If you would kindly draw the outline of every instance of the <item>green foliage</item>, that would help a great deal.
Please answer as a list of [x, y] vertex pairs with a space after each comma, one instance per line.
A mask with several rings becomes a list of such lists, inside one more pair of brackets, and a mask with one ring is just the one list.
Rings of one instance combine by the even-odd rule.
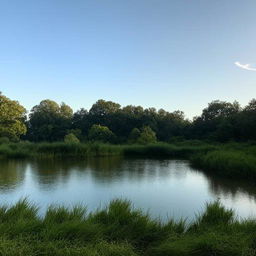
[[212, 172], [215, 174], [232, 178], [239, 178], [256, 179], [256, 157], [252, 155], [239, 150], [236, 151], [232, 150], [218, 150], [216, 151], [209, 152], [206, 154], [199, 154], [192, 157], [191, 160], [194, 165], [206, 171]]
[[29, 116], [29, 125], [28, 123], [29, 131], [27, 137], [33, 141], [58, 141], [62, 140], [65, 135], [70, 128], [72, 122], [73, 112], [71, 108], [67, 105], [63, 103], [59, 106], [56, 102], [49, 100], [42, 100], [40, 104], [33, 107]]
[[80, 142], [78, 138], [72, 133], [68, 133], [70, 134], [65, 135], [64, 140], [64, 142], [69, 143], [79, 143]]
[[0, 156], [12, 158], [33, 156], [34, 157], [75, 157], [98, 156], [124, 155], [127, 156], [139, 156], [183, 158], [187, 158], [198, 153], [204, 153], [216, 149], [215, 146], [203, 143], [195, 142], [184, 142], [179, 144], [156, 143], [144, 145], [140, 144], [120, 145], [115, 145], [99, 143], [67, 143], [63, 142], [45, 143], [35, 143], [25, 142], [0, 144]]
[[129, 136], [129, 140], [127, 140], [131, 143], [137, 143], [138, 140], [141, 134], [140, 130], [137, 128], [133, 128]]
[[90, 129], [89, 131], [88, 138], [91, 141], [108, 142], [114, 142], [114, 139], [115, 137], [113, 133], [108, 127], [99, 125], [93, 125]]
[[190, 256], [227, 256], [231, 255], [238, 256], [248, 256], [255, 255], [256, 220], [236, 220], [231, 210], [226, 209], [218, 202], [207, 204], [204, 212], [191, 223], [186, 223], [182, 220], [177, 222], [171, 219], [166, 223], [161, 223], [157, 220], [152, 219], [141, 211], [132, 207], [130, 202], [116, 199], [105, 208], [86, 214], [86, 207], [76, 206], [70, 209], [64, 207], [52, 206], [48, 208], [45, 215], [41, 217], [38, 216], [38, 209], [26, 200], [21, 200], [12, 206], [0, 206], [0, 254], [7, 256], [26, 255], [31, 256], [40, 255], [61, 256], [75, 255], [80, 256], [84, 255], [93, 256], [161, 256], [165, 255]]
[[6, 144], [10, 142], [9, 138], [7, 137], [0, 137], [0, 144]]
[[197, 221], [190, 227], [190, 230], [203, 228], [211, 226], [216, 226], [218, 225], [223, 226], [232, 223], [234, 220], [234, 211], [231, 209], [226, 209], [221, 205], [219, 201], [215, 201], [215, 202], [206, 204], [206, 208], [205, 212], [197, 217]]
[[154, 143], [157, 141], [155, 132], [148, 126], [146, 126], [142, 128], [140, 135], [137, 140], [137, 143], [141, 144], [145, 144]]
[[[256, 100], [252, 99], [247, 106], [241, 108], [238, 102], [228, 102], [216, 100], [209, 103], [207, 107], [203, 109], [202, 114], [191, 121], [185, 119], [184, 113], [180, 111], [169, 112], [162, 109], [148, 108], [144, 109], [140, 106], [134, 106], [130, 105], [122, 107], [117, 103], [111, 101], [99, 100], [93, 104], [89, 111], [83, 108], [74, 113], [70, 107], [63, 103], [59, 105], [55, 102], [51, 100], [44, 100], [32, 108], [27, 122], [26, 122], [25, 110], [17, 101], [13, 101], [0, 94], [0, 137], [7, 137], [14, 141], [21, 139], [38, 142], [54, 142], [63, 140], [66, 134], [72, 133], [82, 141], [87, 141], [91, 128], [95, 125], [108, 128], [114, 135], [107, 138], [110, 133], [106, 134], [97, 134], [96, 139], [103, 142], [127, 143], [136, 143], [143, 144], [154, 143], [157, 139], [162, 142], [175, 143], [184, 140], [190, 140], [195, 139], [221, 142], [236, 141], [249, 141], [256, 140]], [[95, 141], [94, 134], [91, 140]]]
[[25, 115], [26, 111], [24, 107], [20, 105], [17, 101], [13, 101], [8, 98], [0, 93], [0, 137], [6, 137], [12, 140], [17, 140], [19, 139], [21, 135], [25, 134], [27, 130], [25, 124]]

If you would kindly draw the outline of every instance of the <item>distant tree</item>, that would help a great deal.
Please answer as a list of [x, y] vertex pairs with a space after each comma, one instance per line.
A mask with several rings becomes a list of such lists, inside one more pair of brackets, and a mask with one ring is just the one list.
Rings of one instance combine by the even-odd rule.
[[110, 142], [109, 143], [114, 141], [115, 136], [114, 134], [108, 127], [94, 124], [90, 129], [89, 131], [88, 138], [91, 141]]
[[236, 100], [233, 104], [228, 102], [216, 100], [209, 103], [207, 108], [203, 109], [202, 115], [201, 117], [204, 121], [211, 120], [221, 117], [227, 117], [240, 111], [240, 106]]
[[128, 142], [130, 143], [134, 143], [138, 142], [138, 140], [141, 135], [141, 133], [139, 129], [137, 128], [133, 128], [129, 136]]
[[229, 120], [225, 120], [227, 119], [224, 120], [218, 124], [215, 135], [216, 135], [216, 140], [222, 142], [226, 142], [234, 138], [234, 127]]
[[157, 141], [155, 132], [148, 126], [144, 126], [146, 127], [143, 127], [139, 137], [137, 141], [137, 142], [142, 144], [155, 143]]
[[65, 135], [70, 128], [71, 128], [73, 113], [72, 109], [67, 105], [63, 103], [59, 106], [56, 102], [49, 100], [42, 100], [40, 104], [33, 107], [29, 116], [30, 117], [28, 127], [29, 125], [29, 131], [28, 136], [31, 140], [38, 141], [58, 141], [62, 140]]
[[235, 132], [234, 125], [236, 119], [241, 111], [241, 108], [238, 102], [231, 103], [223, 101], [216, 100], [209, 103], [207, 108], [203, 109], [201, 116], [194, 118], [193, 122], [191, 125], [190, 134], [192, 138], [207, 139], [225, 141], [230, 139], [234, 136]]
[[235, 122], [236, 138], [240, 139], [241, 140], [256, 140], [256, 100], [254, 99], [252, 99], [248, 104], [248, 105], [244, 107], [244, 108], [239, 114], [236, 118], [234, 122]]
[[68, 133], [70, 134], [65, 135], [64, 140], [64, 142], [69, 143], [79, 143], [80, 142], [78, 138], [72, 133]]
[[25, 117], [26, 112], [25, 108], [18, 103], [20, 102], [11, 100], [5, 96], [0, 93], [0, 137], [6, 137], [12, 140], [17, 140], [19, 139], [21, 135], [25, 134], [27, 130], [25, 125], [26, 115]]
[[92, 125], [89, 118], [89, 114], [87, 110], [83, 108], [81, 108], [81, 109], [74, 113], [72, 120], [72, 129], [75, 130], [79, 130], [80, 132], [80, 134], [78, 134], [75, 132], [73, 132], [77, 137], [82, 139], [86, 137], [87, 137], [88, 133], [89, 130]]
[[112, 102], [113, 101], [107, 101], [100, 99], [102, 100], [98, 100], [91, 108], [89, 112], [91, 115], [100, 116], [104, 117], [103, 116], [117, 112], [120, 108], [120, 104]]
[[245, 106], [244, 111], [248, 111], [247, 112], [251, 111], [256, 112], [256, 99], [252, 99], [248, 104], [249, 105]]

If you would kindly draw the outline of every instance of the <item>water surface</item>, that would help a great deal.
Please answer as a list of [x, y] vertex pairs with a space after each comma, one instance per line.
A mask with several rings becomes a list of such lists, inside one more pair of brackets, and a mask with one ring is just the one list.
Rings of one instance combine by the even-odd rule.
[[0, 160], [0, 203], [13, 203], [22, 197], [27, 197], [33, 202], [40, 206], [40, 214], [44, 213], [47, 206], [54, 204], [61, 204], [69, 207], [78, 203], [87, 205], [89, 211], [105, 206], [111, 199], [120, 198], [131, 200], [134, 206], [150, 213], [154, 217], [160, 217], [165, 221], [169, 216], [177, 219], [184, 217], [191, 219], [204, 208], [205, 203], [218, 199], [226, 206], [233, 208], [239, 217], [247, 217], [256, 216], [256, 189], [252, 184], [241, 182], [236, 182], [225, 179], [207, 175], [190, 167], [189, 162], [181, 160], [131, 159], [125, 159], [117, 157], [109, 158], [93, 158], [85, 160], [37, 160], [33, 161], [21, 160]]

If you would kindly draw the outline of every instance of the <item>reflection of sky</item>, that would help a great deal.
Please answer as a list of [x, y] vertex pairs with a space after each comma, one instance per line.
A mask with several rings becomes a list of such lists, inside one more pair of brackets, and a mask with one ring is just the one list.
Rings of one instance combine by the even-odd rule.
[[[200, 212], [204, 208], [205, 203], [219, 198], [225, 206], [234, 208], [239, 216], [244, 217], [248, 217], [256, 214], [255, 191], [246, 187], [239, 187], [224, 180], [217, 180], [202, 173], [192, 169], [186, 161], [172, 160], [119, 159], [114, 160], [109, 158], [90, 161], [84, 161], [79, 163], [70, 161], [45, 163], [35, 162], [23, 165], [23, 175], [20, 174], [20, 161], [13, 165], [11, 171], [14, 181], [10, 183], [10, 177], [6, 177], [7, 169], [0, 183], [4, 185], [5, 179], [9, 182], [1, 188], [0, 201], [6, 203], [12, 203], [23, 197], [27, 196], [32, 201], [41, 207], [40, 213], [45, 212], [45, 207], [51, 204], [62, 204], [69, 206], [80, 203], [87, 205], [89, 210], [94, 210], [100, 206], [105, 206], [111, 199], [120, 198], [131, 200], [134, 206], [141, 208], [145, 211], [149, 211], [152, 216], [156, 217], [160, 216], [164, 219], [168, 216], [178, 219], [182, 217], [191, 219], [195, 214]], [[17, 175], [14, 175], [16, 169]]]

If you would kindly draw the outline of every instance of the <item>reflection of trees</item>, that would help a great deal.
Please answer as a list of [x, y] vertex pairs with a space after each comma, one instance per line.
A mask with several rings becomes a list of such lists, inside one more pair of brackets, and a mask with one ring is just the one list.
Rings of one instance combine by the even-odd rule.
[[[33, 175], [41, 186], [45, 188], [56, 186], [61, 183], [67, 183], [71, 178], [78, 177], [81, 179], [92, 178], [95, 183], [109, 183], [124, 179], [136, 181], [147, 179], [154, 179], [157, 177], [170, 176], [170, 170], [180, 165], [176, 163], [170, 163], [170, 160], [162, 160], [138, 159], [124, 159], [121, 157], [94, 157], [81, 160], [73, 159], [43, 159], [34, 161], [31, 165], [33, 171]], [[172, 172], [175, 176], [180, 174]]]
[[253, 199], [256, 200], [256, 191], [255, 186], [252, 182], [237, 180], [220, 177], [217, 177], [211, 174], [206, 174], [204, 175], [208, 178], [209, 184], [209, 191], [215, 195], [227, 195], [227, 194], [233, 197], [234, 198], [236, 197], [238, 193], [243, 193]]
[[0, 189], [1, 191], [5, 191], [14, 187], [21, 184], [24, 180], [26, 167], [27, 167], [27, 163], [25, 161], [9, 160], [1, 160], [0, 163]]
[[[26, 176], [26, 172], [30, 170], [34, 181], [37, 182], [42, 189], [51, 189], [60, 185], [66, 184], [72, 180], [84, 180], [86, 185], [86, 180], [90, 179], [95, 183], [102, 183], [111, 185], [111, 183], [121, 182], [125, 180], [128, 182], [138, 182], [145, 181], [150, 182], [158, 178], [163, 179], [179, 179], [182, 181], [191, 170], [187, 161], [144, 159], [130, 159], [119, 157], [94, 157], [96, 158], [78, 159], [40, 159], [32, 161], [16, 160], [0, 160], [0, 191], [6, 191], [22, 184]], [[221, 177], [217, 177], [211, 174], [204, 174], [199, 172], [207, 178], [209, 185], [209, 189], [211, 193], [218, 196], [227, 195], [234, 198], [241, 193], [256, 200], [256, 190], [254, 184], [238, 180], [226, 179]]]
[[106, 173], [110, 173], [117, 168], [121, 164], [122, 160], [120, 157], [103, 157], [101, 158], [91, 158], [80, 160], [82, 159], [43, 159], [34, 161], [31, 166], [32, 166], [34, 176], [42, 187], [51, 187], [61, 183], [65, 183], [69, 181], [73, 177], [78, 176], [82, 179], [89, 175], [92, 175], [100, 170], [102, 174]]

